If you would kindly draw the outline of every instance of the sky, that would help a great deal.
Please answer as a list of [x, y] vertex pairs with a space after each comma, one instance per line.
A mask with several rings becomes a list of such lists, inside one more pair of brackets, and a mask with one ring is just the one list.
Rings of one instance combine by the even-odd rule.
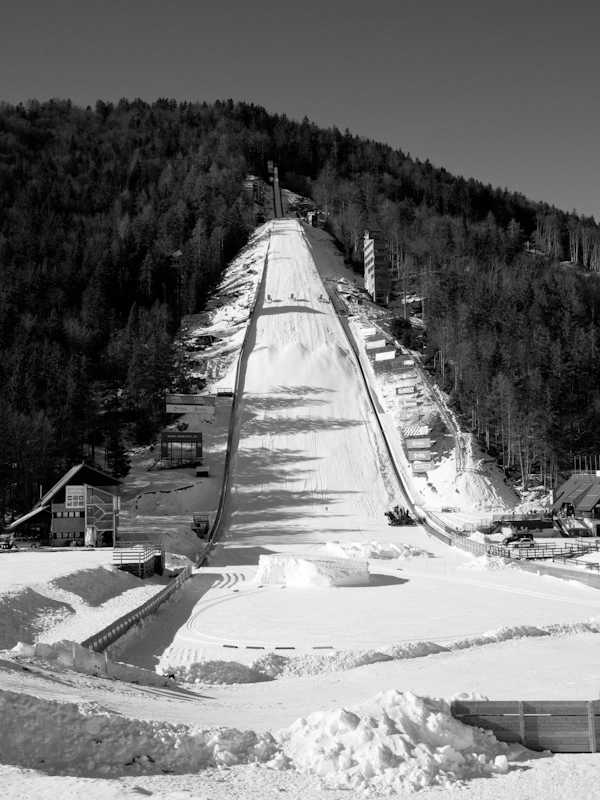
[[383, 142], [458, 175], [523, 193], [528, 197], [600, 220], [600, 153], [598, 131], [600, 123], [600, 4], [588, 0], [309, 0], [51, 0], [0, 0], [0, 100], [13, 103], [69, 97], [77, 105], [139, 97], [150, 102], [162, 96], [187, 101], [241, 100], [264, 106], [269, 111], [331, 127]]

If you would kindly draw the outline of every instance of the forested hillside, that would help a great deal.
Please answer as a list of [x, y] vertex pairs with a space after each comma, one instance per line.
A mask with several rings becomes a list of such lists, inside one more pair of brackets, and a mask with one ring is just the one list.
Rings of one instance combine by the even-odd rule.
[[[255, 215], [248, 218], [243, 189], [246, 171], [241, 136], [217, 108], [161, 101], [151, 104], [121, 101], [117, 107], [101, 102], [87, 111], [59, 101], [0, 108], [0, 397], [1, 406], [0, 477], [3, 489], [18, 494], [9, 503], [24, 506], [68, 465], [94, 455], [93, 445], [108, 439], [110, 466], [122, 471], [124, 435], [148, 442], [162, 420], [165, 388], [177, 384], [172, 338], [181, 314], [198, 309], [229, 259], [246, 240]], [[178, 268], [173, 268], [172, 252], [182, 250]]]
[[[0, 427], [0, 500], [2, 507], [23, 508], [68, 465], [94, 456], [94, 445], [106, 443], [112, 470], [123, 471], [124, 440], [150, 441], [162, 421], [162, 396], [168, 386], [186, 386], [171, 342], [182, 314], [200, 310], [212, 286], [255, 224], [255, 210], [243, 186], [248, 172], [266, 177], [267, 159], [278, 162], [283, 186], [311, 197], [327, 215], [327, 223], [350, 260], [360, 264], [363, 229], [380, 227], [390, 242], [393, 267], [401, 287], [424, 296], [428, 359], [457, 406], [510, 466], [551, 476], [569, 464], [571, 454], [600, 451], [599, 376], [596, 353], [599, 318], [600, 235], [595, 222], [453, 175], [385, 145], [268, 113], [260, 107], [231, 101], [208, 104], [125, 101], [81, 109], [64, 100], [0, 107]], [[578, 266], [560, 266], [565, 258]]]

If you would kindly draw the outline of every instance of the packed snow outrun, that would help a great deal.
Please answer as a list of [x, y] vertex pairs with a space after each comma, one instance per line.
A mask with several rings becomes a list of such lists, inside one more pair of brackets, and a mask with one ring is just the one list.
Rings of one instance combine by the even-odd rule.
[[[452, 701], [592, 701], [600, 697], [600, 592], [584, 583], [523, 570], [506, 559], [483, 557], [445, 544], [420, 524], [387, 525], [389, 508], [428, 509], [475, 519], [511, 505], [510, 492], [499, 473], [465, 446], [461, 458], [473, 460], [458, 476], [452, 447], [427, 479], [413, 476], [402, 450], [399, 412], [390, 382], [378, 378], [367, 357], [362, 333], [373, 321], [359, 310], [350, 321], [331, 300], [336, 282], [355, 289], [356, 280], [326, 232], [290, 218], [265, 222], [230, 266], [206, 313], [187, 320], [187, 338], [220, 334], [198, 363], [211, 391], [238, 383], [227, 459], [228, 404], [219, 405], [205, 440], [213, 477], [196, 481], [192, 474], [147, 471], [154, 455], [141, 453], [123, 494], [122, 530], [166, 545], [167, 572], [191, 574], [170, 597], [102, 652], [91, 652], [81, 642], [158, 595], [170, 578], [145, 580], [112, 569], [110, 550], [41, 552], [20, 550], [2, 555], [0, 642], [1, 648], [0, 797], [116, 799], [148, 796], [163, 800], [246, 800], [410, 796], [489, 798], [598, 798], [598, 754], [536, 752], [497, 740], [490, 730], [461, 722], [452, 713]], [[208, 510], [214, 519], [225, 471], [229, 473], [218, 537], [208, 544], [189, 532], [191, 511]], [[203, 424], [186, 415], [190, 428]]]

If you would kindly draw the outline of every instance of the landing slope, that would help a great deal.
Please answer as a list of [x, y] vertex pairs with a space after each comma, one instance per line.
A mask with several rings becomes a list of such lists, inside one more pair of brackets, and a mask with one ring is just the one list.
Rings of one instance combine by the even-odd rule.
[[361, 526], [384, 522], [383, 513], [397, 494], [398, 487], [371, 419], [372, 413], [356, 362], [332, 306], [323, 299], [327, 296], [298, 222], [284, 220], [274, 222], [263, 290], [251, 333], [253, 346], [242, 371], [243, 385], [233, 463], [234, 484], [230, 506], [230, 536], [266, 546], [323, 543], [330, 534], [351, 531], [353, 539]]

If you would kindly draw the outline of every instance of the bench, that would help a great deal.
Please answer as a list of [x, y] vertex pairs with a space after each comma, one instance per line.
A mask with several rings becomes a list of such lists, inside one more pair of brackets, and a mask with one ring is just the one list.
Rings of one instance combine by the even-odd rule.
[[207, 465], [203, 466], [196, 466], [196, 477], [204, 477], [208, 478], [209, 476], [209, 467], [210, 466]]

